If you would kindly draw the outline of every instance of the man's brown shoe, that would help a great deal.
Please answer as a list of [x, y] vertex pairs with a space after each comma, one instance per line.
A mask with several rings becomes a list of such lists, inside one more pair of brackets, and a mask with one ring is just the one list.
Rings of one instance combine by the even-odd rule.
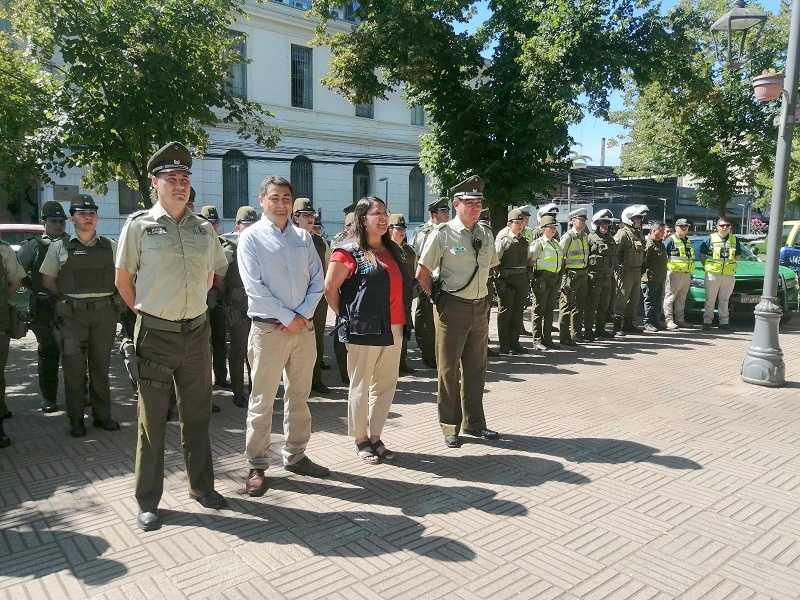
[[250, 469], [250, 470], [246, 479], [245, 486], [247, 494], [252, 497], [261, 496], [265, 493], [267, 486], [267, 480], [265, 477], [265, 471], [262, 469]]

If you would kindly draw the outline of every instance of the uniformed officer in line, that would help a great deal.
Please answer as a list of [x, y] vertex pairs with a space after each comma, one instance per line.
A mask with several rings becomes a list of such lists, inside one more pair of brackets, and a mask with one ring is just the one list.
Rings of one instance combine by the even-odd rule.
[[111, 353], [115, 338], [120, 312], [124, 309], [121, 300], [116, 295], [114, 267], [117, 245], [113, 239], [97, 234], [98, 208], [93, 198], [85, 193], [73, 196], [70, 207], [70, 220], [75, 229], [75, 234], [50, 245], [40, 269], [44, 286], [59, 298], [55, 311], [60, 347], [70, 434], [74, 437], [85, 437], [84, 408], [87, 368], [89, 394], [92, 408], [93, 426], [109, 431], [120, 430], [120, 424], [111, 417], [111, 400], [109, 376]]
[[641, 286], [644, 308], [644, 331], [650, 333], [666, 329], [666, 324], [661, 321], [668, 257], [662, 240], [665, 232], [665, 224], [661, 222], [651, 223], [650, 232], [646, 240], [645, 253], [642, 267]]
[[686, 218], [680, 218], [675, 223], [675, 231], [664, 243], [668, 258], [667, 265], [667, 276], [665, 289], [664, 310], [667, 330], [690, 327], [685, 320], [685, 303], [695, 265], [695, 258], [692, 243], [687, 237], [687, 233], [691, 224]]
[[[541, 207], [537, 211], [537, 217], [540, 223], [543, 216], [552, 216], [556, 225], [556, 229], [554, 239], [559, 242], [560, 238], [558, 227], [557, 215], [559, 211], [559, 206], [554, 203], [550, 203]], [[541, 228], [537, 228], [533, 232], [534, 239], [541, 236], [542, 232]]]
[[[235, 406], [242, 408], [247, 408], [248, 402], [244, 384], [244, 375], [247, 352], [247, 341], [251, 326], [251, 320], [247, 315], [248, 303], [246, 294], [239, 270], [239, 264], [237, 256], [238, 237], [229, 240], [223, 248], [229, 264], [224, 279], [224, 306], [226, 322], [230, 337], [230, 344], [228, 358], [228, 369], [230, 373], [230, 382], [233, 394], [232, 400]], [[239, 234], [259, 219], [256, 210], [249, 206], [244, 206], [237, 209], [234, 233]]]
[[618, 265], [615, 275], [616, 281], [616, 298], [614, 306], [614, 337], [624, 337], [624, 333], [641, 333], [643, 330], [633, 325], [634, 315], [640, 301], [641, 287], [641, 269], [644, 258], [645, 242], [641, 229], [644, 216], [648, 214], [648, 208], [643, 205], [634, 205], [624, 209], [621, 216], [622, 226], [613, 238], [617, 243]]
[[[330, 244], [332, 250], [352, 236], [355, 218], [355, 204], [351, 204], [342, 210], [345, 214], [344, 229], [335, 235]], [[349, 385], [350, 381], [347, 371], [347, 349], [345, 344], [339, 341], [338, 336], [334, 334], [333, 339], [334, 350], [341, 381], [344, 385]]]
[[735, 275], [737, 268], [737, 259], [745, 252], [741, 243], [731, 231], [731, 221], [725, 216], [717, 218], [716, 231], [701, 241], [698, 254], [705, 271], [704, 287], [705, 291], [705, 301], [703, 323], [702, 330], [711, 330], [715, 304], [717, 304], [719, 330], [734, 331], [729, 322], [729, 301], [735, 286]]
[[557, 224], [555, 218], [551, 215], [544, 215], [539, 221], [540, 234], [530, 245], [530, 260], [534, 261], [534, 265], [531, 283], [533, 296], [532, 309], [532, 331], [535, 349], [541, 351], [559, 347], [552, 339], [552, 330], [553, 314], [559, 294], [563, 265], [562, 250], [555, 237], [557, 233]]
[[195, 213], [195, 208], [196, 190], [192, 187], [191, 187], [188, 201], [186, 203], [186, 208]]
[[158, 199], [151, 209], [132, 214], [124, 225], [120, 236], [116, 267], [116, 286], [125, 301], [137, 314], [135, 345], [139, 363], [138, 433], [135, 472], [136, 498], [140, 511], [137, 521], [140, 528], [148, 532], [161, 526], [158, 507], [163, 491], [164, 463], [164, 441], [170, 394], [174, 384], [177, 388], [182, 441], [190, 495], [206, 508], [221, 509], [227, 506], [226, 500], [214, 490], [214, 476], [209, 435], [212, 390], [211, 379], [210, 332], [206, 309], [206, 295], [212, 284], [214, 271], [227, 264], [222, 248], [212, 227], [206, 220], [186, 209], [190, 188], [191, 156], [186, 146], [172, 141], [155, 152], [147, 164]]
[[507, 230], [496, 238], [495, 249], [500, 264], [494, 282], [498, 298], [497, 327], [501, 354], [527, 354], [528, 350], [520, 344], [519, 339], [523, 324], [523, 315], [530, 288], [528, 271], [529, 253], [529, 242], [522, 234], [524, 223], [522, 210], [514, 209], [508, 212]]
[[591, 341], [597, 338], [613, 338], [613, 334], [606, 332], [605, 327], [609, 307], [614, 295], [614, 274], [617, 264], [616, 242], [609, 232], [609, 228], [615, 220], [612, 212], [608, 209], [602, 209], [593, 215], [592, 220], [594, 231], [588, 236], [589, 244], [587, 305], [584, 314], [584, 338]]
[[588, 236], [585, 231], [587, 218], [587, 210], [582, 208], [568, 213], [571, 227], [560, 240], [564, 265], [559, 303], [559, 322], [560, 342], [567, 346], [575, 346], [577, 342], [584, 342], [583, 331], [583, 315], [586, 303], [588, 280], [588, 269], [589, 245]]
[[[415, 309], [414, 322], [415, 339], [421, 352], [423, 365], [436, 369], [436, 332], [434, 323], [433, 306], [423, 288], [418, 296]], [[441, 197], [428, 204], [429, 220], [414, 229], [409, 241], [419, 259], [428, 236], [435, 227], [450, 220], [450, 210], [448, 197]], [[433, 275], [439, 275], [435, 271]]]
[[[324, 336], [327, 318], [328, 306], [326, 299], [323, 295], [316, 307], [312, 320], [314, 324], [314, 331], [317, 354], [312, 376], [312, 391], [322, 394], [328, 394], [331, 390], [322, 380], [322, 364], [324, 356]], [[312, 240], [323, 267], [323, 275], [327, 270], [326, 256], [329, 252], [328, 245], [322, 237], [313, 233], [313, 227], [317, 215], [309, 198], [298, 198], [294, 200], [292, 221], [295, 226], [311, 234]]]
[[[489, 271], [499, 263], [494, 248], [494, 238], [490, 229], [477, 223], [482, 206], [484, 184], [480, 177], [472, 176], [451, 189], [456, 216], [453, 220], [438, 225], [428, 237], [420, 258], [416, 276], [425, 293], [437, 300], [434, 313], [436, 327], [436, 360], [438, 367], [438, 409], [440, 426], [445, 437], [445, 446], [453, 448], [460, 446], [459, 431], [487, 439], [496, 439], [500, 434], [487, 428], [483, 407], [483, 394], [487, 361], [489, 304], [487, 300]], [[433, 275], [437, 271], [440, 294], [435, 293]]]
[[[389, 234], [393, 241], [401, 247], [409, 273], [413, 274], [416, 270], [417, 260], [417, 256], [415, 250], [406, 240], [407, 225], [404, 216], [399, 213], [394, 213], [389, 215], [388, 228]], [[416, 371], [407, 364], [407, 339], [403, 335], [403, 340], [400, 357], [399, 373], [404, 374], [412, 374]], [[420, 292], [420, 288], [416, 278], [412, 276], [411, 293], [412, 291], [412, 299], [418, 297]]]
[[7, 242], [0, 240], [0, 448], [8, 447], [12, 442], [3, 430], [3, 421], [12, 417], [13, 413], [7, 409], [5, 398], [6, 381], [4, 371], [8, 359], [10, 343], [11, 310], [9, 300], [19, 289], [26, 274], [24, 269], [18, 261], [14, 251]]
[[23, 243], [18, 252], [18, 259], [28, 274], [28, 285], [31, 289], [29, 308], [31, 321], [31, 327], [37, 339], [38, 381], [43, 400], [41, 410], [46, 413], [58, 412], [57, 402], [58, 372], [60, 357], [60, 349], [55, 339], [53, 326], [54, 318], [55, 297], [43, 284], [39, 269], [46, 255], [48, 247], [52, 242], [66, 237], [66, 214], [61, 204], [55, 201], [47, 201], [42, 207], [41, 222], [45, 229], [44, 233]]
[[[227, 330], [224, 305], [225, 283], [225, 275], [228, 268], [227, 264], [215, 272], [213, 284], [207, 295], [208, 317], [211, 333], [212, 364], [214, 376], [214, 384], [219, 388], [230, 389], [231, 385], [227, 377]], [[203, 217], [213, 226], [215, 233], [219, 234], [219, 229], [221, 224], [216, 207], [212, 205], [203, 205], [199, 213]], [[222, 237], [218, 237], [223, 250], [230, 245], [228, 240]]]
[[[322, 238], [326, 245], [326, 249], [325, 258], [323, 264], [327, 265], [330, 259], [332, 251], [330, 244], [324, 235], [324, 227], [319, 213], [317, 213], [314, 220], [314, 224], [312, 229], [312, 233]], [[329, 364], [324, 361], [324, 355], [321, 359], [320, 366], [322, 370], [327, 370], [331, 368]], [[327, 311], [326, 316], [327, 318]]]

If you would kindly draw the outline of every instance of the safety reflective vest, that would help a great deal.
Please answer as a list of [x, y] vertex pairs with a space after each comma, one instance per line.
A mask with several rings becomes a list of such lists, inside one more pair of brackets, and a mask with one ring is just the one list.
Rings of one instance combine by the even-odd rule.
[[667, 263], [667, 267], [668, 271], [682, 273], [689, 273], [693, 272], [695, 259], [692, 244], [688, 239], [678, 237], [675, 233], [671, 237], [673, 243]]
[[561, 265], [561, 248], [555, 240], [548, 241], [546, 237], [542, 236], [534, 242], [539, 244], [542, 248], [542, 253], [536, 258], [536, 269], [544, 271], [559, 272]]
[[588, 241], [588, 236], [585, 234], [578, 235], [575, 231], [571, 231], [566, 234], [570, 239], [565, 257], [564, 265], [566, 269], [582, 269], [586, 267], [588, 263], [589, 246]]
[[706, 256], [705, 265], [705, 272], [712, 274], [733, 275], [736, 271], [736, 255], [737, 241], [735, 236], [731, 233], [725, 240], [716, 233], [712, 233], [709, 238], [710, 255]]

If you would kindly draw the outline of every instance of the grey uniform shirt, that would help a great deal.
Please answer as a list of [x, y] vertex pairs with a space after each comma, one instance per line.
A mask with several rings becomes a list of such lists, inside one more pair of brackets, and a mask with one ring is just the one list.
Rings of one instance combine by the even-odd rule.
[[136, 276], [135, 284], [136, 294], [135, 308], [150, 315], [173, 321], [195, 318], [206, 311], [207, 281], [208, 274], [228, 264], [212, 224], [187, 209], [180, 222], [174, 221], [160, 204], [156, 203], [151, 209], [130, 216], [123, 227], [118, 244], [116, 267]]
[[[440, 277], [443, 282], [443, 291], [458, 290], [466, 284], [475, 270], [477, 257], [478, 270], [467, 287], [453, 294], [466, 299], [479, 299], [488, 296], [488, 287], [487, 282], [490, 269], [499, 264], [495, 250], [493, 235], [488, 227], [477, 224], [471, 232], [457, 217], [446, 223], [438, 226], [429, 234], [418, 262], [433, 273], [441, 264]], [[472, 242], [477, 239], [481, 239], [481, 247], [477, 255]]]

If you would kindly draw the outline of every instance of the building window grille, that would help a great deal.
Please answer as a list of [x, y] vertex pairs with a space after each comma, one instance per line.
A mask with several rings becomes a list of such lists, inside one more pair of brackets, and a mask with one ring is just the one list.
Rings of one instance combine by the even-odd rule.
[[362, 161], [358, 161], [354, 166], [353, 171], [353, 203], [370, 194], [370, 173], [367, 164]]
[[313, 164], [311, 160], [304, 156], [297, 156], [292, 160], [290, 168], [290, 181], [296, 198], [308, 198], [313, 199]]
[[374, 102], [364, 104], [357, 104], [355, 107], [355, 113], [356, 117], [360, 117], [374, 119]]
[[424, 174], [419, 167], [414, 167], [409, 174], [409, 220], [412, 222], [420, 222], [424, 221], [425, 178]]
[[243, 33], [230, 31], [231, 41], [230, 53], [240, 56], [241, 61], [229, 66], [228, 74], [228, 78], [226, 82], [226, 91], [236, 97], [246, 99], [247, 95], [246, 37]]
[[424, 107], [418, 105], [411, 107], [411, 125], [420, 126], [425, 126], [425, 114]]
[[239, 207], [248, 205], [248, 161], [244, 154], [237, 150], [231, 150], [224, 155], [222, 163], [223, 201], [223, 218], [230, 219], [234, 218]]
[[144, 206], [139, 190], [130, 188], [123, 180], [118, 183], [118, 194], [119, 214], [121, 215], [133, 213], [143, 208]]
[[312, 57], [312, 49], [307, 47], [291, 45], [291, 105], [298, 108], [313, 109], [313, 80]]

